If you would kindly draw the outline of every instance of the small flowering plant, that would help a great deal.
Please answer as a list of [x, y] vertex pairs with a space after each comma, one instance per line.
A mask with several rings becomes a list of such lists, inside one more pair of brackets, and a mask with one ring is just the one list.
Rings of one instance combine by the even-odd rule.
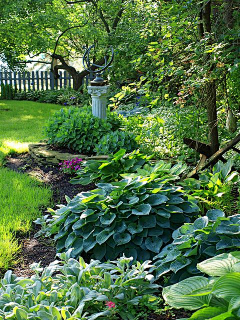
[[59, 163], [60, 169], [63, 172], [69, 174], [73, 174], [77, 171], [81, 169], [80, 164], [82, 161], [82, 159], [77, 157], [71, 160], [64, 160], [63, 162]]

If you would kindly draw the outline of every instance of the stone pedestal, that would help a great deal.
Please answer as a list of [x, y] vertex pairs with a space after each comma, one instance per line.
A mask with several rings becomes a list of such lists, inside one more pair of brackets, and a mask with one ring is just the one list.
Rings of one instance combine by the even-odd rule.
[[107, 117], [106, 112], [107, 98], [107, 94], [109, 90], [109, 86], [88, 86], [88, 93], [91, 94], [92, 98], [92, 111], [93, 115], [97, 117], [102, 119], [106, 119]]

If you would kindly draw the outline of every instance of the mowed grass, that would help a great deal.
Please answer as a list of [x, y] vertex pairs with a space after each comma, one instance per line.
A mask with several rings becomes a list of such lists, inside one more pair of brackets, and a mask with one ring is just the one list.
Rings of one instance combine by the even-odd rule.
[[62, 107], [50, 104], [43, 104], [25, 101], [0, 101], [0, 196], [0, 269], [7, 269], [11, 265], [16, 262], [15, 257], [19, 249], [19, 245], [16, 239], [16, 234], [26, 233], [30, 230], [32, 222], [35, 219], [41, 214], [41, 209], [50, 205], [52, 195], [51, 190], [39, 182], [35, 179], [24, 174], [17, 173], [7, 169], [2, 166], [5, 157], [12, 153], [20, 153], [28, 151], [28, 144], [38, 142], [44, 138], [42, 129], [49, 116]]

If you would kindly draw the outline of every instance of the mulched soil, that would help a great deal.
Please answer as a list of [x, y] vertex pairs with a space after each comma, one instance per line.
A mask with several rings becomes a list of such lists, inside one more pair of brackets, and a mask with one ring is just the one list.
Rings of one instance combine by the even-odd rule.
[[[87, 186], [73, 185], [69, 183], [70, 177], [68, 175], [61, 173], [57, 167], [47, 167], [39, 165], [32, 159], [30, 155], [26, 153], [26, 154], [15, 155], [8, 158], [5, 164], [5, 167], [18, 172], [23, 172], [35, 177], [39, 180], [50, 186], [53, 192], [53, 202], [56, 210], [56, 204], [66, 204], [65, 194], [72, 199], [79, 192], [90, 190], [95, 188], [94, 183]], [[13, 272], [18, 276], [29, 277], [34, 274], [30, 267], [31, 264], [41, 262], [41, 266], [44, 267], [48, 265], [56, 259], [56, 251], [52, 240], [48, 239], [34, 238], [34, 234], [38, 231], [38, 226], [34, 226], [28, 237], [20, 235], [18, 236], [19, 242], [21, 245], [21, 251], [18, 258], [18, 264], [12, 268]], [[161, 314], [150, 314], [147, 320], [174, 320], [182, 318], [186, 318], [191, 315], [183, 310], [170, 310], [172, 311], [167, 311]]]

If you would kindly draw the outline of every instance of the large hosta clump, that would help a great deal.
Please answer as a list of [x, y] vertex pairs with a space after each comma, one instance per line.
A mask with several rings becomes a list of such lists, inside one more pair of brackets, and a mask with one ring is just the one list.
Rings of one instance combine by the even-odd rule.
[[209, 258], [225, 252], [229, 252], [240, 248], [240, 215], [234, 215], [227, 218], [222, 210], [215, 209], [210, 209], [205, 217], [201, 217], [195, 220], [194, 223], [187, 223], [182, 226], [173, 233], [173, 242], [165, 247], [161, 251], [154, 259], [155, 261], [155, 266], [156, 276], [159, 277], [166, 273], [171, 272], [170, 282], [174, 283], [192, 275], [196, 275], [202, 273], [197, 268], [197, 263]]
[[49, 222], [47, 229], [50, 234], [55, 234], [55, 239], [57, 242], [57, 250], [62, 253], [73, 247], [72, 257], [76, 257], [80, 255], [84, 252], [93, 258], [103, 260], [110, 259], [112, 260], [122, 255], [131, 256], [137, 260], [146, 260], [160, 252], [161, 247], [171, 241], [172, 231], [176, 229], [185, 222], [189, 222], [192, 215], [199, 210], [196, 204], [189, 202], [187, 198], [179, 187], [163, 184], [155, 183], [146, 178], [142, 179], [138, 178], [134, 179], [129, 178], [112, 184], [103, 183], [98, 185], [98, 189], [87, 192], [82, 192], [69, 201], [67, 205], [63, 206], [54, 213], [53, 217]]

